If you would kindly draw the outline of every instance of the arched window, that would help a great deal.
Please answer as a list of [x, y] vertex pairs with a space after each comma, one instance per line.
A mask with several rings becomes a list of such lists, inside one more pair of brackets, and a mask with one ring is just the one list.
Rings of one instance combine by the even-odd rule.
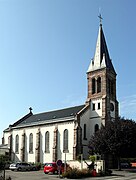
[[29, 153], [33, 153], [33, 135], [32, 132], [29, 136]]
[[84, 140], [87, 140], [86, 133], [86, 124], [84, 124]]
[[45, 152], [48, 153], [49, 153], [49, 134], [48, 130], [45, 134]]
[[98, 77], [97, 82], [97, 93], [101, 92], [101, 77]]
[[19, 135], [16, 135], [15, 140], [15, 152], [18, 153], [19, 153]]
[[95, 78], [93, 78], [92, 81], [92, 93], [93, 95], [96, 91], [96, 85]]
[[94, 132], [96, 133], [99, 129], [99, 125], [97, 123], [95, 126]]
[[63, 152], [68, 152], [68, 131], [69, 130], [65, 129], [63, 135]]

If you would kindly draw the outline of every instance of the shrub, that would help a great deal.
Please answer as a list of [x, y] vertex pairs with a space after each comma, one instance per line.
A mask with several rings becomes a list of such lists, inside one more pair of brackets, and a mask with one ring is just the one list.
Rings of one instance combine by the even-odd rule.
[[92, 169], [91, 171], [88, 169], [79, 170], [81, 171], [81, 177], [91, 177], [92, 175]]
[[76, 168], [72, 168], [74, 169], [71, 169], [67, 171], [62, 174], [63, 177], [66, 177], [71, 179], [72, 178], [76, 178], [74, 179], [78, 178], [79, 172], [80, 171]]
[[94, 155], [90, 155], [89, 158], [92, 162], [95, 162], [96, 158], [96, 156]]
[[87, 177], [91, 177], [92, 175], [92, 171], [90, 171], [87, 169], [80, 170], [76, 168], [72, 168], [70, 169], [66, 172], [62, 174], [62, 176], [70, 179], [75, 179]]
[[37, 168], [37, 170], [40, 170], [42, 166], [43, 165], [39, 162], [35, 163], [35, 164]]

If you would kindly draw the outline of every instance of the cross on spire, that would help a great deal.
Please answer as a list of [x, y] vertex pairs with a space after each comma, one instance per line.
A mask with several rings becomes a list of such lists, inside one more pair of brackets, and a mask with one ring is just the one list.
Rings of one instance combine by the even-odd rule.
[[29, 108], [30, 112], [31, 114], [33, 109], [32, 108], [32, 107]]
[[98, 16], [100, 20], [100, 25], [102, 25], [102, 19], [103, 19], [100, 13], [99, 16]]

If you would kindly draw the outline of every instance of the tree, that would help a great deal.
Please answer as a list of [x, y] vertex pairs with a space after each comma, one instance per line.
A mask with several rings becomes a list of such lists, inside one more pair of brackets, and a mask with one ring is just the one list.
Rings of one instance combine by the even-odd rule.
[[5, 156], [4, 155], [0, 155], [0, 171], [4, 169], [5, 163]]
[[[1, 153], [0, 158], [0, 172], [4, 171], [3, 172], [3, 175], [2, 176], [3, 180], [5, 180], [5, 166], [9, 159], [9, 156], [5, 155], [2, 155]], [[10, 176], [9, 179], [11, 179]]]
[[136, 123], [135, 121], [122, 118], [117, 119], [112, 121], [112, 120], [107, 121], [105, 126], [102, 126], [100, 130], [95, 133], [91, 138], [89, 143], [90, 153], [94, 153], [104, 155], [109, 154], [115, 156], [118, 160], [119, 169], [120, 167], [120, 158], [125, 157], [135, 157], [136, 155]]

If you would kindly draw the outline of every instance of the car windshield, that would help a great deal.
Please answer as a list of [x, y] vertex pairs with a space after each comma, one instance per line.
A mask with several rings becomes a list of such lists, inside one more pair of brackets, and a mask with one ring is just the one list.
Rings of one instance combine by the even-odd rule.
[[19, 166], [20, 164], [21, 163], [17, 163], [16, 166]]
[[51, 163], [46, 163], [45, 166], [53, 166], [53, 164]]

